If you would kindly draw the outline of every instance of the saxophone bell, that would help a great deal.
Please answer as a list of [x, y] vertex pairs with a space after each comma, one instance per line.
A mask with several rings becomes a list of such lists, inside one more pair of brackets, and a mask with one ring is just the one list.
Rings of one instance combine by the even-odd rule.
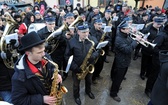
[[88, 71], [89, 73], [93, 73], [95, 68], [94, 69], [94, 65], [90, 64], [88, 67]]

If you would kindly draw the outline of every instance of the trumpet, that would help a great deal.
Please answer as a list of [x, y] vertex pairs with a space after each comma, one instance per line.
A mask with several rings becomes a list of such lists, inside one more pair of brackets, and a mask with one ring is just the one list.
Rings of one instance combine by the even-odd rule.
[[[150, 46], [149, 45], [153, 47], [153, 48], [157, 45], [155, 44], [154, 44], [144, 39], [144, 37], [142, 37], [141, 35], [132, 33], [130, 31], [130, 38], [133, 38], [131, 39], [136, 40], [141, 44], [146, 47]], [[137, 36], [141, 36], [141, 37], [142, 39], [141, 40], [137, 40], [136, 37], [139, 37]], [[144, 34], [143, 34], [144, 36], [146, 35]]]

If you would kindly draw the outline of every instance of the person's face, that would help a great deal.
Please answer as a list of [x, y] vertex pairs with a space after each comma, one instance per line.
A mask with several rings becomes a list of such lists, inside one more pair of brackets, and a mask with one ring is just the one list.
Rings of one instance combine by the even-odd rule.
[[44, 50], [45, 52], [45, 45], [44, 44], [40, 47], [34, 47], [33, 46], [32, 51], [29, 52], [28, 55], [31, 59], [32, 60], [35, 62], [41, 61], [43, 58], [42, 58], [45, 54]]
[[156, 22], [154, 22], [153, 25], [155, 28], [159, 28], [163, 25]]
[[36, 19], [40, 19], [41, 18], [40, 14], [36, 14], [35, 17]]
[[97, 14], [99, 13], [99, 9], [94, 9], [94, 13]]
[[22, 21], [25, 17], [25, 15], [22, 15]]
[[105, 15], [106, 18], [110, 18], [111, 14], [110, 12], [106, 12]]
[[143, 19], [145, 21], [147, 21], [148, 20], [148, 16], [144, 16]]
[[35, 21], [34, 16], [31, 16], [30, 21], [33, 22]]
[[121, 32], [128, 34], [130, 33], [130, 28], [123, 28], [125, 29], [121, 29]]
[[47, 28], [51, 31], [54, 31], [55, 26], [55, 22], [51, 22], [53, 23], [46, 23]]
[[101, 30], [102, 26], [102, 23], [95, 23], [94, 25], [96, 30]]
[[67, 17], [66, 19], [66, 23], [71, 24], [75, 19], [73, 16], [71, 17]]
[[81, 32], [79, 29], [78, 31], [79, 37], [82, 41], [83, 40], [87, 38], [89, 34], [89, 30], [84, 32]]

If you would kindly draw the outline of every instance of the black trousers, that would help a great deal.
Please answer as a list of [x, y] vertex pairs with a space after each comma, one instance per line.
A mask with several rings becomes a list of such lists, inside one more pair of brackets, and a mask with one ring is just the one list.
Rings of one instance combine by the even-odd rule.
[[152, 59], [152, 70], [147, 80], [146, 85], [146, 89], [144, 90], [151, 92], [153, 88], [154, 84], [157, 79], [158, 75], [160, 71], [160, 66], [159, 59], [154, 59], [156, 58]]
[[105, 56], [100, 56], [98, 60], [95, 65], [95, 71], [93, 73], [92, 80], [95, 80], [96, 78], [97, 76], [98, 78], [102, 70], [103, 69]]
[[[80, 94], [80, 81], [82, 80], [78, 80], [77, 77], [76, 73], [72, 72], [73, 82], [73, 92], [74, 98], [79, 98], [80, 96], [79, 92]], [[90, 93], [91, 91], [91, 86], [92, 78], [91, 80], [92, 74], [88, 73], [85, 78], [85, 91], [86, 93]]]
[[140, 76], [141, 75], [146, 75], [148, 77], [150, 74], [152, 67], [151, 69], [152, 63], [152, 56], [148, 55], [142, 53], [141, 64]]
[[116, 66], [116, 70], [115, 73], [113, 77], [113, 80], [110, 92], [110, 94], [112, 97], [116, 97], [119, 90], [121, 84], [126, 73], [128, 69], [128, 67], [124, 68], [117, 68]]

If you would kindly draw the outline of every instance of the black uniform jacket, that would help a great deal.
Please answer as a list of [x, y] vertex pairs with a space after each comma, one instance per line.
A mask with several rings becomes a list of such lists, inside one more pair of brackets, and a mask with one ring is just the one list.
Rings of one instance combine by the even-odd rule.
[[[79, 69], [80, 71], [80, 67], [83, 62], [83, 61], [88, 53], [88, 52], [90, 49], [92, 45], [92, 43], [86, 39], [84, 42], [79, 41], [79, 37], [80, 36], [76, 35], [71, 39], [69, 40], [67, 46], [66, 50], [65, 55], [66, 60], [68, 60], [71, 55], [73, 55], [73, 60], [71, 65], [70, 70], [73, 70], [71, 71], [78, 73], [76, 72], [80, 72]], [[96, 39], [90, 36], [89, 37], [90, 40], [94, 40], [95, 43], [97, 43]]]
[[168, 52], [167, 50], [165, 51], [160, 51], [159, 56], [159, 58], [161, 66], [160, 72], [154, 86], [152, 91], [151, 100], [153, 105], [167, 105], [168, 103]]
[[137, 46], [137, 41], [133, 41], [129, 36], [128, 38], [128, 35], [119, 31], [119, 32], [116, 38], [115, 43], [115, 53], [116, 67], [123, 68], [128, 67], [131, 61], [131, 54], [136, 46]]

